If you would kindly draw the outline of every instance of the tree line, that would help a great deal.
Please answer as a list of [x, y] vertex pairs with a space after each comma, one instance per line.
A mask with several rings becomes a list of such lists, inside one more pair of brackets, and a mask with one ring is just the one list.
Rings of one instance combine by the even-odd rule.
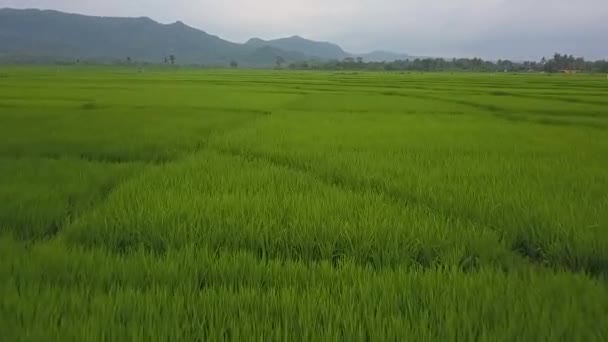
[[[412, 58], [387, 62], [369, 62], [360, 57], [348, 57], [342, 60], [333, 60], [327, 61], [317, 60], [294, 62], [289, 63], [281, 56], [275, 56], [274, 65], [275, 69], [314, 70], [358, 70], [381, 71], [411, 71], [418, 72], [425, 71], [429, 72], [454, 71], [495, 72], [544, 72], [548, 73], [567, 72], [602, 73], [608, 73], [608, 60], [588, 61], [581, 57], [575, 57], [571, 55], [557, 53], [549, 59], [543, 58], [539, 61], [527, 61], [519, 62], [507, 60], [488, 61], [480, 58], [455, 58], [451, 59], [437, 58]], [[67, 59], [59, 60], [52, 58], [25, 56], [0, 56], [0, 63], [33, 64], [86, 64], [95, 65], [100, 64], [131, 65], [156, 65], [160, 64], [173, 65], [177, 64], [177, 56], [172, 54], [160, 59], [160, 63], [146, 62], [137, 62], [129, 56], [122, 60], [117, 59], [113, 60], [82, 59], [71, 60]], [[232, 60], [225, 65], [231, 68], [238, 68], [239, 64], [236, 60]], [[221, 65], [212, 65], [188, 64], [192, 67], [221, 67]]]
[[315, 61], [298, 62], [289, 64], [289, 68], [301, 70], [307, 69], [324, 70], [354, 70], [397, 71], [466, 71], [489, 72], [545, 72], [549, 73], [566, 72], [591, 72], [608, 73], [608, 60], [587, 61], [583, 58], [565, 54], [556, 53], [551, 59], [543, 58], [539, 61], [530, 61], [516, 62], [508, 60], [487, 61], [480, 58], [455, 58], [451, 59], [437, 58], [416, 58], [386, 62], [367, 62], [360, 58], [349, 57], [342, 60], [335, 60], [323, 62]]

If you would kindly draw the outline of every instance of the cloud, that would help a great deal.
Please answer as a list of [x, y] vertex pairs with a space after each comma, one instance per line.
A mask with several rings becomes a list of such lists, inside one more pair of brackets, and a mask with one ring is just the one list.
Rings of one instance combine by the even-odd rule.
[[386, 49], [425, 55], [448, 56], [479, 56], [491, 58], [536, 58], [559, 51], [595, 58], [608, 58], [608, 46], [600, 40], [608, 33], [608, 0], [580, 0], [576, 1], [556, 0], [429, 0], [240, 0], [129, 0], [0, 0], [0, 7], [44, 8], [95, 15], [116, 16], [147, 16], [162, 22], [184, 21], [188, 24], [230, 40], [243, 41], [251, 37], [274, 38], [298, 34], [314, 39], [335, 41], [348, 50], [356, 52], [379, 49]]

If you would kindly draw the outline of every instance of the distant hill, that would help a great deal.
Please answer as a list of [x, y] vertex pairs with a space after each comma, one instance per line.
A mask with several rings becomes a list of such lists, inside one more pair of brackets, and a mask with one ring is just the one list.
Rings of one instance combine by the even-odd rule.
[[0, 55], [11, 56], [36, 57], [63, 60], [87, 59], [106, 60], [124, 60], [128, 57], [135, 61], [162, 62], [166, 56], [175, 55], [178, 63], [193, 64], [226, 65], [234, 60], [244, 65], [255, 66], [266, 66], [275, 64], [276, 56], [282, 56], [286, 61], [306, 59], [310, 57], [298, 52], [289, 52], [270, 47], [254, 47], [230, 42], [178, 22], [167, 25], [158, 23], [148, 18], [125, 18], [97, 17], [63, 13], [55, 11], [0, 9]]
[[[161, 63], [170, 55], [175, 55], [177, 64], [197, 64], [226, 66], [232, 61], [237, 61], [241, 66], [264, 67], [275, 65], [276, 57], [280, 56], [288, 63], [298, 61], [340, 59], [355, 56], [346, 52], [339, 46], [332, 43], [311, 41], [298, 36], [267, 41], [253, 38], [244, 44], [233, 43], [178, 22], [171, 24], [161, 24], [147, 17], [135, 18], [99, 17], [65, 13], [51, 10], [29, 9], [25, 10], [7, 9], [0, 9], [0, 60], [33, 61], [59, 61], [90, 60], [105, 62], [130, 59], [134, 61]], [[385, 52], [375, 52], [361, 57], [367, 60], [391, 60], [400, 55]]]
[[319, 42], [306, 39], [299, 36], [294, 36], [292, 37], [266, 41], [258, 38], [253, 38], [244, 44], [251, 47], [259, 47], [268, 46], [287, 51], [291, 51], [300, 53], [321, 59], [338, 59], [340, 60], [349, 56], [341, 47], [335, 44], [327, 42]]
[[76, 59], [96, 58], [105, 59], [124, 59], [128, 56], [135, 60], [159, 62], [169, 55], [174, 53], [183, 63], [223, 63], [231, 56], [245, 57], [245, 51], [238, 44], [234, 44], [189, 27], [180, 22], [169, 25], [163, 25], [146, 18], [118, 18], [94, 17], [64, 13], [53, 11], [2, 9], [0, 13], [0, 53], [6, 53]]

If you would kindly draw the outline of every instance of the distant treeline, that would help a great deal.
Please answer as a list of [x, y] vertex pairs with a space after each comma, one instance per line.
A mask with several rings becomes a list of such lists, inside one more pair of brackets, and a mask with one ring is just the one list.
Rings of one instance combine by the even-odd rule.
[[325, 62], [309, 62], [291, 63], [288, 68], [295, 69], [345, 70], [425, 71], [467, 71], [490, 72], [546, 72], [550, 73], [563, 72], [591, 72], [608, 73], [608, 60], [587, 61], [583, 58], [570, 55], [556, 53], [551, 59], [544, 58], [540, 61], [513, 62], [509, 60], [487, 61], [477, 58], [455, 58], [450, 60], [441, 58], [416, 58], [386, 62], [367, 62], [360, 58], [346, 58], [341, 61], [336, 60]]
[[[425, 71], [429, 72], [454, 71], [487, 72], [541, 72], [554, 73], [563, 72], [608, 73], [608, 60], [586, 61], [583, 57], [557, 53], [550, 59], [543, 58], [539, 61], [532, 61], [516, 62], [508, 60], [487, 61], [480, 58], [455, 58], [451, 59], [437, 58], [412, 58], [390, 62], [368, 62], [360, 57], [349, 57], [342, 60], [316, 60], [287, 63], [282, 56], [275, 56], [276, 61], [274, 65], [275, 69], [314, 70], [358, 70], [381, 71]], [[157, 66], [163, 65], [172, 67], [178, 57], [171, 55], [165, 58], [163, 63], [141, 62], [130, 58], [120, 59], [97, 58], [79, 59], [17, 55], [4, 56], [0, 55], [0, 64], [48, 64], [71, 65], [75, 64], [90, 65], [108, 65]], [[238, 68], [240, 64], [235, 61], [231, 61], [224, 64], [181, 64], [185, 66], [200, 68], [220, 68], [225, 67]], [[271, 64], [264, 68], [271, 68]], [[252, 67], [250, 64], [243, 67]]]

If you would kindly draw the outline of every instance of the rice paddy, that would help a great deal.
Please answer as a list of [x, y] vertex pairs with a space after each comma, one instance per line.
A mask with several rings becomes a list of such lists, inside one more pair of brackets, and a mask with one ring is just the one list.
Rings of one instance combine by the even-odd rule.
[[0, 329], [3, 341], [94, 340], [204, 341], [208, 340], [489, 341], [600, 341], [608, 339], [608, 83], [602, 75], [375, 73], [162, 69], [79, 67], [1, 67], [0, 74]]

